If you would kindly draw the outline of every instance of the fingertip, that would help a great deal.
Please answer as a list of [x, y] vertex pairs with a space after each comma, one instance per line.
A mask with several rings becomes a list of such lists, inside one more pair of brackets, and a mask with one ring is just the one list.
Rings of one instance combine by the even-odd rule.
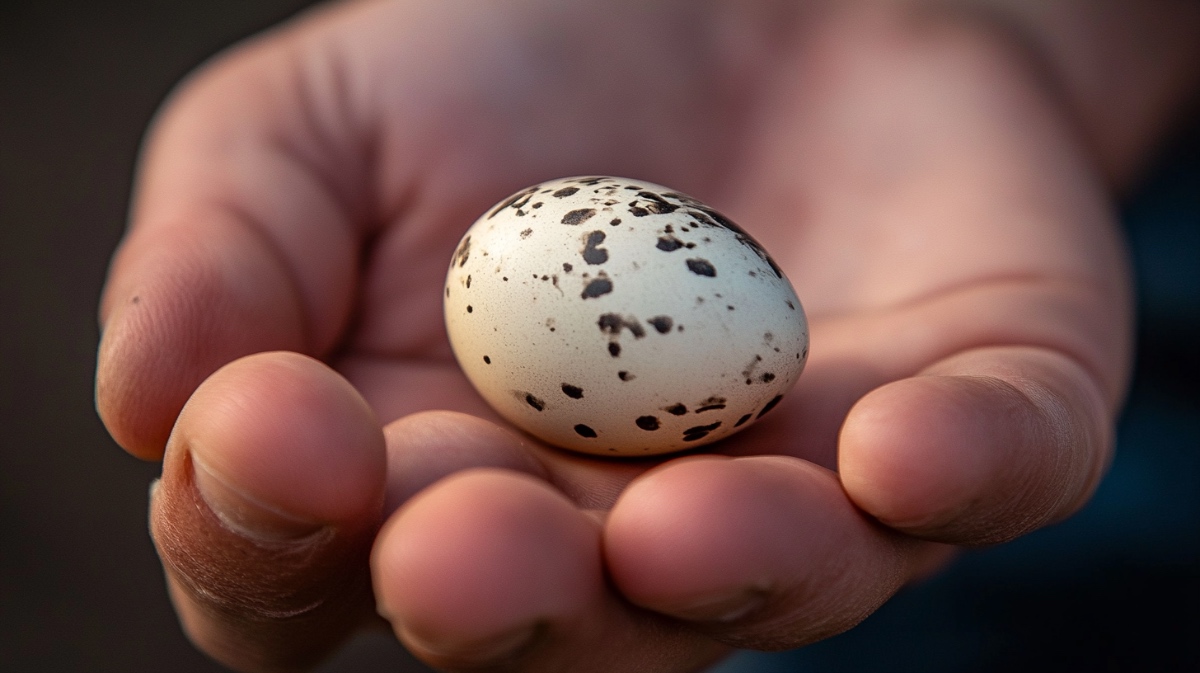
[[840, 437], [839, 470], [844, 488], [857, 505], [888, 526], [928, 540], [967, 545], [992, 544], [1009, 540], [1069, 514], [1084, 501], [1099, 478], [1104, 450], [1084, 419], [1091, 410], [1084, 404], [1070, 405], [1043, 382], [1059, 377], [1055, 384], [1070, 389], [1071, 379], [1054, 371], [1060, 364], [1048, 357], [1049, 365], [1028, 354], [1023, 368], [996, 369], [1005, 375], [926, 375], [891, 383], [865, 396], [849, 413]]
[[383, 435], [368, 406], [347, 382], [320, 362], [295, 353], [273, 352], [238, 359], [209, 376], [187, 403], [167, 445], [162, 476], [151, 496], [151, 534], [166, 569], [173, 600], [188, 635], [203, 651], [237, 670], [307, 670], [345, 639], [369, 615], [370, 595], [367, 567], [370, 546], [382, 516], [384, 459]]
[[[736, 522], [744, 513], [728, 508], [749, 494], [741, 491], [746, 482], [733, 475], [732, 459], [716, 456], [692, 457], [666, 464], [631, 482], [607, 517], [604, 533], [606, 561], [614, 582], [625, 597], [640, 606], [686, 620], [729, 621], [760, 605], [773, 579], [752, 565], [764, 556], [745, 557], [745, 549], [731, 549], [726, 543], [737, 544], [722, 535], [731, 527], [739, 527]], [[758, 522], [745, 521], [750, 528]]]
[[539, 633], [578, 618], [601, 602], [605, 591], [600, 561], [598, 525], [547, 484], [529, 476], [505, 470], [479, 469], [454, 474], [418, 494], [393, 516], [379, 536], [371, 559], [377, 603], [400, 637], [421, 657], [436, 665], [482, 665], [513, 655]]
[[870, 392], [852, 408], [842, 428], [839, 443], [839, 473], [844, 487], [856, 504], [885, 524], [904, 530], [932, 530], [948, 525], [985, 492], [994, 473], [993, 458], [999, 449], [993, 442], [1006, 434], [1000, 425], [1014, 419], [1013, 403], [997, 380], [974, 377], [940, 377], [929, 376], [897, 381]]
[[608, 517], [604, 540], [606, 559], [614, 584], [633, 604], [686, 621], [728, 645], [761, 649], [795, 647], [842, 631], [856, 624], [890, 596], [910, 575], [911, 550], [862, 518], [844, 496], [832, 472], [798, 459], [777, 456], [728, 459], [709, 458], [668, 463], [631, 484]]
[[770, 529], [779, 524], [777, 512], [769, 513], [772, 503], [762, 501], [764, 491], [747, 462], [716, 456], [686, 457], [663, 465], [631, 483], [607, 517], [604, 534], [606, 561], [615, 584], [628, 599], [640, 606], [687, 620], [729, 621], [760, 605], [767, 592], [775, 586], [771, 571], [772, 544], [788, 537]]
[[95, 397], [97, 412], [115, 441], [132, 454], [147, 461], [161, 458], [172, 429], [184, 405], [199, 384], [220, 367], [246, 354], [279, 349], [299, 351], [305, 348], [301, 311], [286, 274], [259, 241], [227, 215], [196, 213], [193, 217], [204, 222], [205, 227], [172, 226], [160, 231], [140, 230], [131, 232], [115, 258], [103, 301], [101, 339], [97, 354]]
[[106, 310], [97, 356], [94, 396], [97, 413], [114, 441], [129, 453], [143, 460], [158, 460], [162, 458], [172, 428], [188, 396], [209, 372], [184, 373], [179, 366], [179, 359], [170, 358], [154, 348], [162, 342], [175, 340], [161, 337], [166, 325], [158, 325], [141, 309], [141, 295], [126, 297], [117, 307]]
[[[368, 404], [346, 380], [321, 362], [297, 353], [273, 352], [245, 357], [223, 367], [198, 388], [181, 413], [170, 444], [186, 450], [196, 467], [197, 485], [207, 489], [206, 495], [225, 494], [233, 498], [221, 498], [222, 504], [240, 499], [279, 513], [282, 526], [285, 518], [331, 524], [377, 520], [381, 512], [386, 466], [386, 452], [381, 428]], [[225, 507], [221, 509], [240, 519], [237, 507]]]

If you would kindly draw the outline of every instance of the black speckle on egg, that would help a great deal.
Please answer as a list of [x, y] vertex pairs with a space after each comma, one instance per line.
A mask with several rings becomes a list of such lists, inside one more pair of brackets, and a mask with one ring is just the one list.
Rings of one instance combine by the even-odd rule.
[[574, 399], [581, 399], [583, 396], [583, 390], [579, 387], [565, 383], [563, 383], [561, 387], [564, 394]]
[[473, 311], [473, 307], [472, 305], [468, 305], [466, 308], [466, 309], [468, 313], [472, 313]]
[[632, 380], [636, 377], [629, 372], [623, 370], [618, 372], [618, 378], [622, 381], [627, 382]]
[[491, 360], [489, 356], [485, 355], [483, 357], [485, 364], [491, 364]]
[[687, 408], [684, 404], [680, 403], [675, 404], [664, 408], [663, 410], [673, 415], [680, 416], [687, 414]]
[[647, 431], [654, 431], [659, 429], [660, 425], [659, 419], [652, 415], [645, 415], [647, 416], [642, 416], [636, 419], [635, 423], [640, 428]]
[[764, 383], [769, 383], [773, 381], [777, 376], [771, 372], [767, 372], [761, 375], [760, 380]]
[[472, 276], [468, 275], [466, 279], [466, 288], [470, 289], [472, 281]]
[[795, 310], [795, 306], [791, 300], [786, 300], [787, 305], [791, 310]]
[[671, 191], [667, 192], [664, 192], [663, 197], [670, 198], [685, 204], [699, 204], [700, 202], [693, 198], [678, 192]]
[[695, 413], [702, 413], [708, 411], [724, 409], [726, 406], [726, 398], [716, 396], [712, 396], [702, 402], [700, 407], [695, 410]]
[[744, 424], [752, 417], [753, 413], [749, 413], [744, 415], [735, 423], [734, 427], [739, 427]]
[[533, 232], [532, 228], [527, 228], [520, 232], [520, 238], [525, 239], [529, 237]]
[[621, 219], [619, 218], [614, 218], [608, 223], [612, 226], [619, 226], [621, 223]]
[[531, 207], [534, 209], [538, 209], [542, 207], [543, 204], [544, 203], [540, 201], [538, 202], [533, 203]]
[[761, 245], [756, 241], [738, 225], [720, 213], [713, 209], [695, 204], [698, 210], [704, 213], [690, 210], [687, 212], [697, 221], [710, 226], [718, 226], [733, 232], [738, 242], [750, 249], [771, 268], [772, 272], [780, 279], [784, 277], [782, 271]]
[[578, 225], [594, 216], [597, 211], [593, 208], [584, 208], [570, 211], [563, 216], [561, 223], [567, 225]]
[[657, 242], [655, 247], [662, 251], [671, 252], [680, 248], [684, 245], [680, 240], [672, 236], [664, 236], [658, 238]]
[[766, 404], [762, 410], [758, 413], [757, 418], [762, 418], [765, 414], [774, 409], [776, 405], [780, 402], [783, 396], [781, 395], [777, 395]]
[[562, 267], [564, 271], [564, 272], [569, 273], [573, 270], [573, 265], [572, 265], [568, 263], [563, 263]]
[[465, 265], [469, 257], [471, 242], [471, 238], [468, 234], [461, 242], [454, 254], [453, 260], [460, 268]]
[[575, 432], [581, 436], [587, 438], [597, 438], [597, 432], [585, 424], [578, 424], [574, 426]]
[[672, 329], [673, 323], [672, 317], [665, 316], [655, 316], [647, 320], [660, 334], [666, 334]]
[[527, 404], [539, 412], [545, 410], [545, 405], [544, 401], [536, 397], [530, 393], [525, 393], [524, 399]]
[[580, 188], [572, 186], [567, 186], [569, 187], [564, 187], [552, 193], [555, 198], [563, 198], [571, 196], [578, 192]]
[[620, 356], [621, 349], [620, 345], [614, 342], [610, 342], [607, 347], [608, 351], [612, 357], [616, 358]]
[[668, 202], [659, 195], [649, 191], [639, 191], [638, 195], [649, 202], [646, 208], [651, 212], [657, 214], [668, 214], [673, 212], [679, 208], [679, 206]]
[[608, 278], [602, 277], [591, 280], [585, 287], [581, 295], [581, 299], [595, 298], [612, 292], [614, 286]]
[[782, 270], [770, 256], [765, 253], [761, 248], [757, 248], [758, 251], [762, 251], [761, 253], [768, 264], [776, 276], [781, 279], [784, 277]]
[[691, 272], [697, 275], [709, 277], [716, 277], [717, 273], [715, 268], [711, 263], [704, 259], [698, 258], [686, 259], [686, 265]]
[[510, 207], [516, 208], [520, 208], [527, 204], [534, 194], [536, 193], [539, 186], [534, 186], [516, 193], [511, 196], [499, 205], [488, 215], [488, 219], [490, 219], [503, 210]]
[[688, 442], [696, 441], [703, 438], [719, 427], [723, 424], [719, 421], [712, 424], [701, 426], [695, 426], [684, 431], [683, 436], [683, 441]]
[[595, 230], [586, 235], [585, 246], [581, 253], [583, 258], [588, 265], [601, 265], [608, 261], [609, 256], [607, 249], [597, 247], [605, 241], [606, 235], [603, 231]]
[[759, 364], [762, 360], [762, 356], [756, 354], [753, 360], [750, 361], [741, 372], [741, 374], [745, 379], [746, 386], [752, 384], [752, 379], [755, 375], [755, 371]]
[[[650, 211], [646, 209], [636, 205], [631, 205], [629, 211], [633, 216], [638, 217], [644, 217], [650, 214]], [[634, 204], [638, 203], [635, 200]]]
[[601, 331], [613, 337], [619, 336], [624, 329], [628, 329], [633, 334], [635, 338], [640, 339], [645, 336], [645, 331], [641, 324], [633, 316], [625, 317], [615, 313], [605, 313], [600, 316], [597, 323]]
[[[706, 226], [714, 227], [719, 226], [716, 222], [705, 213], [695, 210], [688, 210], [687, 213], [691, 218], [697, 222]], [[691, 205], [698, 205], [696, 202]]]

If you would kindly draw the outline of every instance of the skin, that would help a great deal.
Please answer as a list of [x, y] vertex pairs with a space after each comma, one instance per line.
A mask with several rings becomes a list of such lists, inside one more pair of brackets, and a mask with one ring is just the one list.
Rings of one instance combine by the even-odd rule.
[[[1133, 176], [1196, 78], [1198, 11], [1185, 3], [1106, 3], [1098, 15], [1077, 2], [956, 4], [737, 2], [526, 2], [348, 2], [321, 8], [221, 55], [183, 83], [151, 127], [137, 180], [131, 227], [114, 259], [102, 304], [96, 405], [113, 438], [132, 454], [164, 465], [151, 499], [151, 527], [184, 628], [199, 648], [239, 671], [291, 671], [312, 667], [358, 628], [389, 627], [419, 657], [440, 668], [527, 671], [695, 671], [735, 647], [771, 649], [797, 647], [851, 628], [910, 580], [932, 571], [958, 546], [1000, 543], [1072, 514], [1090, 497], [1111, 457], [1113, 420], [1129, 378], [1132, 292], [1110, 196]], [[440, 305], [445, 266], [464, 228], [495, 201], [526, 184], [570, 174], [619, 174], [669, 185], [704, 199], [753, 232], [790, 276], [811, 318], [812, 357], [796, 389], [762, 422], [701, 454], [642, 461], [603, 460], [555, 451], [505, 426], [469, 387], [447, 347]]]

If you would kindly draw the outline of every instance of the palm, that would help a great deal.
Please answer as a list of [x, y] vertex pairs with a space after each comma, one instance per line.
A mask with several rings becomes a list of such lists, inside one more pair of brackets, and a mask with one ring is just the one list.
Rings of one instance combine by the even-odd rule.
[[[357, 57], [372, 65], [383, 147], [441, 142], [413, 155], [423, 158], [421, 166], [386, 165], [395, 173], [370, 177], [400, 201], [375, 204], [373, 211], [399, 213], [382, 224], [362, 276], [360, 314], [346, 352], [335, 362], [387, 421], [425, 409], [448, 409], [494, 418], [456, 368], [446, 342], [439, 298], [446, 262], [468, 222], [505, 194], [532, 182], [565, 175], [604, 173], [653, 179], [709, 200], [739, 221], [775, 253], [809, 310], [815, 345], [808, 372], [772, 423], [715, 448], [728, 454], [785, 453], [834, 468], [837, 432], [850, 406], [866, 392], [888, 381], [914, 374], [948, 352], [944, 345], [920, 354], [889, 346], [876, 334], [895, 339], [922, 301], [939, 294], [959, 294], [972, 305], [1018, 294], [1037, 304], [1056, 278], [1015, 288], [991, 287], [995, 281], [1044, 273], [1034, 265], [995, 254], [995, 223], [985, 218], [956, 222], [955, 242], [911, 244], [939, 232], [955, 212], [938, 219], [938, 203], [901, 203], [880, 184], [855, 184], [861, 177], [839, 169], [872, 150], [873, 137], [814, 138], [797, 126], [802, 114], [814, 122], [842, 115], [868, 128], [877, 112], [842, 109], [811, 110], [812, 100], [790, 89], [790, 80], [763, 81], [753, 88], [704, 77], [701, 64], [719, 72], [732, 66], [684, 61], [679, 50], [644, 40], [648, 17], [634, 14], [618, 19], [571, 15], [568, 11], [555, 16], [561, 23], [483, 19], [438, 30], [414, 26], [414, 34], [437, 33], [439, 59], [411, 76], [430, 91], [407, 87], [404, 70], [415, 65], [388, 51], [406, 42], [393, 33], [400, 21], [367, 14], [355, 28]], [[965, 337], [951, 333], [971, 321], [961, 313], [939, 325], [936, 307], [925, 338], [957, 343]], [[629, 39], [593, 52], [583, 47], [599, 30], [596, 21], [608, 22], [603, 31]], [[1004, 244], [1017, 252], [1045, 242], [1012, 227]], [[414, 120], [404, 102], [414, 98], [444, 103]], [[879, 203], [858, 203], [852, 212], [842, 203], [848, 194], [878, 192]], [[921, 215], [927, 222], [910, 222], [899, 239], [886, 218]], [[919, 148], [933, 129], [915, 128], [906, 143]], [[693, 44], [713, 61], [723, 57], [716, 45]], [[764, 101], [785, 101], [768, 116], [758, 106]], [[1049, 261], [1069, 267], [1075, 253]], [[611, 469], [612, 461], [593, 461], [596, 470]], [[432, 195], [413, 206], [414, 192]], [[959, 182], [978, 190], [968, 174]], [[895, 160], [928, 160], [920, 155]]]

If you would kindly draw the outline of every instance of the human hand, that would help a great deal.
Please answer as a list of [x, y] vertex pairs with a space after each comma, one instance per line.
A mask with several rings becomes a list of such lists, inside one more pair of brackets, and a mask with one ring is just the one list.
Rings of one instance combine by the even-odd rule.
[[[308, 667], [380, 611], [415, 654], [445, 668], [492, 664], [517, 670], [693, 670], [732, 647], [795, 647], [850, 628], [954, 545], [1001, 542], [1067, 515], [1084, 502], [1109, 459], [1111, 420], [1125, 384], [1129, 345], [1128, 281], [1104, 196], [1060, 114], [1007, 45], [971, 25], [949, 21], [907, 25], [889, 10], [802, 13], [793, 4], [624, 3], [614, 12], [593, 5], [358, 2], [331, 6], [230, 53], [188, 82], [155, 124], [142, 162], [129, 236], [118, 252], [103, 300], [97, 405], [113, 436], [134, 455], [165, 460], [152, 500], [152, 527], [184, 627], [199, 646], [237, 669], [282, 670]], [[540, 180], [582, 173], [628, 175], [678, 187], [718, 207], [756, 235], [792, 279], [810, 317], [813, 351], [801, 382], [770, 417], [699, 456], [649, 461], [600, 460], [547, 448], [505, 427], [464, 380], [446, 346], [440, 304], [446, 262], [473, 217], [510, 191]]]

